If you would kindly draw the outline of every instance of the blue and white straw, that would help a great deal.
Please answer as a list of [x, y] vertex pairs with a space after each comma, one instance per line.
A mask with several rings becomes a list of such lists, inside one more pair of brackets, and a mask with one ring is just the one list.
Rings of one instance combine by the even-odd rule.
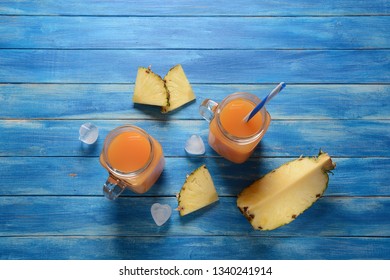
[[258, 111], [260, 111], [263, 106], [264, 106], [286, 86], [286, 83], [282, 82], [272, 90], [256, 107], [244, 118], [244, 122], [248, 122]]

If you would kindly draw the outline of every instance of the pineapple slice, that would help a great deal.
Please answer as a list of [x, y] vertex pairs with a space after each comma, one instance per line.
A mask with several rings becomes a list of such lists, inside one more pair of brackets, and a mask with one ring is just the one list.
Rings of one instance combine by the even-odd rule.
[[290, 223], [322, 196], [327, 187], [329, 178], [328, 173], [336, 167], [329, 155], [321, 151], [318, 157], [303, 157], [287, 163], [272, 171], [261, 178], [245, 189], [238, 195], [237, 206], [255, 229], [262, 230], [272, 230], [286, 224]]
[[181, 216], [186, 215], [202, 208], [214, 202], [218, 201], [218, 195], [215, 188], [213, 181], [209, 172], [206, 166], [202, 165], [194, 171], [188, 176], [177, 197], [178, 203], [178, 209]]
[[160, 76], [151, 71], [150, 67], [148, 68], [143, 67], [139, 67], [138, 70], [135, 85], [133, 100], [134, 103], [145, 104], [150, 105], [165, 106], [169, 105], [167, 92], [164, 81]]
[[162, 112], [165, 113], [172, 111], [185, 104], [195, 99], [195, 95], [181, 65], [179, 64], [169, 70], [164, 79], [168, 93], [169, 100], [169, 104], [162, 107]]

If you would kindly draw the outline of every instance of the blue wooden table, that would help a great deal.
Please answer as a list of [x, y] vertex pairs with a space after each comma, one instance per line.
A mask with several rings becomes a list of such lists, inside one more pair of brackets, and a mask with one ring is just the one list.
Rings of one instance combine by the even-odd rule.
[[[390, 259], [390, 1], [340, 1], [299, 1], [152, 1], [33, 0], [29, 1], [0, 1], [0, 259]], [[303, 155], [315, 156], [320, 148], [329, 153], [338, 164], [324, 197], [293, 222], [276, 230], [266, 232], [254, 231], [236, 207], [236, 195], [257, 178], [286, 162]], [[205, 157], [188, 157], [184, 150], [184, 142], [193, 133], [207, 140], [208, 124], [198, 115], [198, 105], [208, 96], [218, 101], [231, 92], [247, 91], [263, 97], [281, 80], [289, 85], [268, 107], [273, 119], [268, 132], [249, 161], [241, 165], [229, 163], [207, 147]], [[141, 126], [161, 142], [166, 158], [166, 167], [157, 184], [147, 193], [139, 196], [127, 190], [116, 202], [109, 201], [102, 196], [102, 187], [107, 175], [98, 160], [104, 138], [110, 130], [125, 123]], [[196, 101], [170, 114], [162, 115], [158, 108], [132, 104], [132, 97], [137, 68], [151, 65], [156, 73], [163, 75], [174, 65], [181, 63], [197, 97]], [[165, 225], [157, 227], [150, 216], [150, 206], [156, 202], [177, 207], [175, 194], [180, 190], [186, 175], [202, 164], [207, 164], [221, 199], [217, 204], [182, 218], [176, 211]], [[100, 128], [97, 144], [88, 147], [78, 140], [79, 126], [90, 121]]]

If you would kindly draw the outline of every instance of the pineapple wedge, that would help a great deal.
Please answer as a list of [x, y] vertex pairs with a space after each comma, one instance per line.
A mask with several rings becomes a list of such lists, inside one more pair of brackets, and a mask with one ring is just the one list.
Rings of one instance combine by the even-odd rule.
[[322, 196], [327, 187], [329, 179], [328, 172], [336, 167], [329, 155], [320, 151], [319, 157], [303, 157], [287, 163], [272, 171], [261, 178], [245, 189], [238, 195], [237, 206], [255, 229], [262, 230], [272, 230], [286, 224], [290, 223]]
[[178, 209], [181, 216], [186, 215], [202, 208], [214, 202], [218, 201], [218, 195], [215, 188], [213, 181], [209, 172], [206, 166], [202, 165], [190, 174], [183, 185], [180, 192], [177, 196], [178, 204]]
[[135, 85], [133, 97], [133, 102], [135, 103], [160, 106], [165, 106], [169, 105], [168, 100], [168, 96], [167, 91], [164, 80], [160, 76], [156, 74], [150, 68], [140, 67], [138, 69]]
[[162, 112], [165, 113], [172, 111], [195, 99], [195, 95], [181, 65], [179, 64], [169, 70], [164, 79], [166, 87], [168, 92], [169, 104], [162, 107]]

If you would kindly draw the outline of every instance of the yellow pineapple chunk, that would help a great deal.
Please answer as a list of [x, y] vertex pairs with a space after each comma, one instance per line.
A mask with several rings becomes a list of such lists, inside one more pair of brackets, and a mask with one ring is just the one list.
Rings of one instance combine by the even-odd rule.
[[217, 201], [218, 201], [218, 195], [215, 188], [212, 178], [206, 166], [202, 165], [194, 171], [188, 176], [177, 197], [178, 201], [178, 209], [181, 216], [186, 215], [200, 209]]
[[167, 92], [164, 81], [160, 76], [156, 74], [150, 68], [140, 67], [138, 69], [135, 85], [133, 97], [133, 102], [135, 103], [151, 105], [162, 106], [168, 106], [168, 97]]
[[162, 112], [166, 113], [174, 110], [195, 99], [195, 95], [181, 65], [179, 64], [169, 70], [169, 71], [164, 78], [165, 84], [168, 92], [169, 102], [168, 106], [162, 106]]
[[328, 173], [337, 166], [332, 160], [328, 154], [321, 152], [318, 157], [303, 157], [287, 163], [272, 171], [261, 178], [245, 189], [238, 195], [237, 206], [255, 229], [260, 230], [272, 230], [281, 226], [289, 223], [295, 219], [321, 197], [327, 188], [329, 179]]

